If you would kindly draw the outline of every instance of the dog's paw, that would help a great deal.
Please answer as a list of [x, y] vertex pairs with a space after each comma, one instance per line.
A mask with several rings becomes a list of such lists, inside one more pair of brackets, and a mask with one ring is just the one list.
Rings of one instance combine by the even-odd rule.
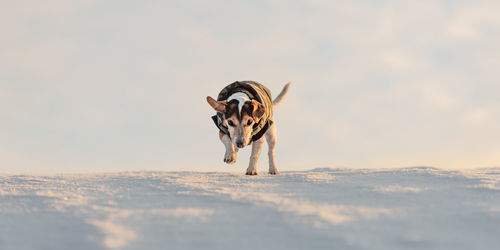
[[257, 175], [257, 170], [255, 169], [247, 169], [246, 175]]
[[278, 175], [279, 173], [280, 172], [276, 169], [270, 169], [269, 172], [269, 174], [274, 175]]
[[226, 152], [225, 156], [224, 157], [224, 162], [228, 164], [234, 164], [237, 160], [237, 153]]

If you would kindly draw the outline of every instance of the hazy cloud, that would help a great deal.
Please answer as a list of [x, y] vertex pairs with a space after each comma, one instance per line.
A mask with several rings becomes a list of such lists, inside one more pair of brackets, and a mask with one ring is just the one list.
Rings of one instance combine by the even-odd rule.
[[[289, 169], [311, 168], [320, 165], [356, 167], [416, 165], [434, 165], [438, 167], [470, 167], [498, 164], [499, 110], [498, 63], [500, 59], [500, 4], [494, 1], [319, 1], [180, 1], [66, 1], [54, 0], [41, 2], [24, 0], [6, 3], [0, 12], [0, 116], [0, 150], [2, 171], [62, 171], [154, 169], [185, 169], [228, 170], [221, 162], [223, 148], [218, 142], [216, 130], [208, 117], [213, 113], [204, 100], [205, 95], [215, 96], [221, 88], [233, 81], [249, 79], [264, 82], [276, 94], [287, 81], [294, 81], [290, 95], [276, 112], [279, 135], [278, 161]], [[244, 167], [247, 152], [238, 158]]]

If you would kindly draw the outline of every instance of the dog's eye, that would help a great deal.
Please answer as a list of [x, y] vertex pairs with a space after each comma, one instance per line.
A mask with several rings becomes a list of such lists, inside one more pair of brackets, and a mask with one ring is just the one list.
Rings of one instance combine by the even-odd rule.
[[248, 126], [249, 126], [254, 122], [252, 120], [248, 120], [247, 125]]
[[229, 126], [234, 126], [236, 125], [232, 122], [234, 121], [229, 120], [228, 123]]

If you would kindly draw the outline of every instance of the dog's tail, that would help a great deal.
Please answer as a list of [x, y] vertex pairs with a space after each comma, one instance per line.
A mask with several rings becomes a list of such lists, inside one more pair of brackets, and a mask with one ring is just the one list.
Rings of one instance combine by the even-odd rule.
[[274, 99], [273, 103], [273, 107], [275, 107], [279, 106], [283, 99], [287, 94], [289, 90], [291, 83], [292, 82], [288, 82], [283, 88], [280, 94]]

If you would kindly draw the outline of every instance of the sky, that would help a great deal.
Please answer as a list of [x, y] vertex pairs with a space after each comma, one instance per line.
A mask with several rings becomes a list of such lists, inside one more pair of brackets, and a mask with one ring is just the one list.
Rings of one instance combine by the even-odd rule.
[[[300, 0], [212, 1], [48, 0], [19, 0], [4, 3], [0, 15], [0, 173], [28, 173], [156, 170], [177, 171], [245, 171], [250, 149], [240, 152], [238, 162], [231, 166], [223, 164], [224, 147], [218, 139], [218, 131], [210, 119], [214, 112], [204, 99], [208, 95], [215, 97], [222, 88], [236, 80], [253, 80], [263, 83], [276, 95], [285, 83], [292, 81], [291, 90], [280, 107], [274, 111], [278, 131], [277, 160], [279, 170], [305, 170], [319, 167], [346, 168], [388, 168], [414, 166], [432, 166], [442, 168], [500, 167], [500, 1], [429, 0], [415, 1], [387, 0]], [[260, 161], [260, 172], [267, 170], [266, 147]]]

